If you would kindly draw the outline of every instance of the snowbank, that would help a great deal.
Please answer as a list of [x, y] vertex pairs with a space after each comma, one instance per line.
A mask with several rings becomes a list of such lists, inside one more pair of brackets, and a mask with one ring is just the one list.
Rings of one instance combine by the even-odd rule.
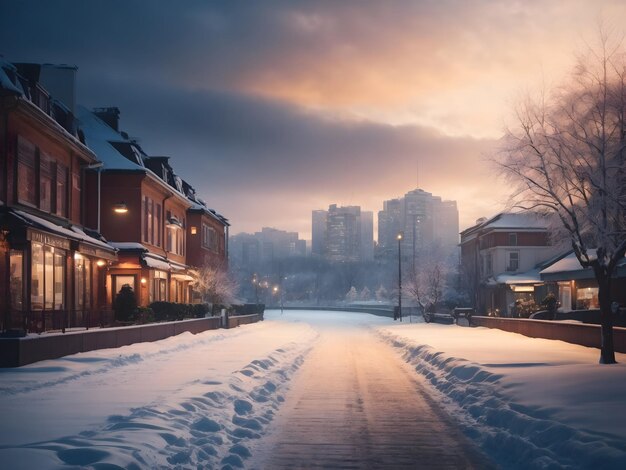
[[377, 328], [379, 335], [402, 353], [405, 360], [430, 382], [438, 392], [447, 409], [455, 415], [468, 435], [474, 440], [499, 464], [507, 468], [626, 468], [626, 399], [626, 355], [618, 355], [619, 365], [603, 366], [598, 364], [599, 351], [558, 341], [528, 338], [521, 335], [483, 328], [466, 328], [453, 325], [406, 324]]
[[211, 468], [223, 466], [240, 467], [250, 455], [250, 443], [264, 434], [268, 424], [281, 404], [290, 379], [301, 364], [317, 335], [309, 325], [266, 322], [230, 330], [209, 331], [196, 335], [187, 333], [152, 343], [141, 343], [121, 348], [89, 352], [0, 372], [0, 462], [8, 468], [86, 468], [171, 468], [177, 466]]

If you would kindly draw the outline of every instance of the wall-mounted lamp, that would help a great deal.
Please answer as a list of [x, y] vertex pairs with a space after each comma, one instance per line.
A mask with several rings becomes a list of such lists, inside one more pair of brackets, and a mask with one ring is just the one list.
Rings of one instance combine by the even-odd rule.
[[147, 281], [148, 280], [144, 277], [142, 277], [140, 281], [142, 286], [142, 287], [146, 287]]
[[113, 207], [114, 212], [120, 214], [124, 214], [128, 213], [128, 207], [125, 202], [119, 202], [121, 203], [114, 204]]
[[106, 262], [103, 260], [98, 260], [96, 263], [96, 264], [98, 267], [102, 267], [105, 266]]
[[196, 235], [197, 233], [197, 227], [193, 226], [191, 226], [191, 233], [192, 235]]

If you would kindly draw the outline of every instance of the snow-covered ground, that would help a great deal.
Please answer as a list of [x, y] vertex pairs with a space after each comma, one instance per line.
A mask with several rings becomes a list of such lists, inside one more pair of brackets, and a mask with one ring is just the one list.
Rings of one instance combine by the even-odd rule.
[[195, 335], [188, 333], [153, 343], [141, 343], [117, 349], [100, 350], [37, 363], [17, 369], [0, 370], [0, 467], [13, 469], [56, 468], [64, 466], [102, 468], [170, 468], [177, 465], [210, 468], [230, 463], [236, 465], [249, 455], [249, 443], [263, 433], [282, 400], [287, 384], [318, 334], [306, 323], [267, 321], [230, 330], [214, 330]]
[[378, 328], [378, 334], [402, 353], [404, 358], [437, 389], [445, 406], [462, 424], [466, 433], [504, 468], [626, 468], [626, 354], [617, 354], [617, 365], [598, 365], [599, 350], [557, 341], [537, 339], [493, 329], [419, 323], [405, 324]]
[[626, 468], [626, 355], [618, 355], [619, 365], [598, 366], [598, 350], [547, 340], [535, 339], [496, 330], [420, 323], [394, 323], [391, 319], [360, 313], [304, 311], [269, 311], [262, 323], [194, 335], [187, 333], [165, 340], [79, 354], [0, 372], [0, 468], [173, 468], [219, 468], [223, 466], [254, 468], [260, 437], [270, 432], [272, 420], [289, 390], [290, 382], [323, 329], [367, 327], [397, 350], [432, 386], [432, 391], [461, 424], [467, 434], [504, 468], [574, 467], [579, 468]]

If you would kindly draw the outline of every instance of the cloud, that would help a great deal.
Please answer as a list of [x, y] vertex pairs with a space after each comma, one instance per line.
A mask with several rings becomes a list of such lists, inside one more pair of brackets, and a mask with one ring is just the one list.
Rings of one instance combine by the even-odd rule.
[[0, 1], [0, 51], [10, 60], [77, 64], [79, 68], [79, 100], [90, 106], [120, 105], [124, 127], [154, 154], [171, 154], [174, 166], [233, 221], [235, 230], [253, 230], [264, 224], [305, 231], [309, 210], [335, 202], [357, 204], [376, 210], [384, 199], [400, 195], [416, 186], [418, 160], [420, 187], [459, 202], [463, 226], [498, 209], [506, 191], [495, 183], [484, 157], [501, 131], [512, 98], [520, 87], [538, 80], [557, 80], [572, 61], [572, 53], [603, 16], [618, 27], [626, 21], [626, 4], [617, 0], [573, 4], [568, 0], [494, 2], [489, 0], [393, 1], [328, 1], [216, 2], [194, 1], [60, 0], [55, 2]]
[[[474, 201], [494, 195], [494, 187], [487, 175], [488, 169], [482, 159], [493, 145], [492, 140], [448, 137], [428, 128], [417, 126], [396, 126], [368, 121], [342, 120], [274, 100], [247, 95], [214, 91], [192, 91], [146, 83], [109, 84], [105, 79], [97, 85], [99, 99], [117, 99], [112, 103], [121, 106], [122, 127], [131, 135], [138, 137], [149, 154], [170, 155], [177, 171], [194, 185], [209, 202], [232, 219], [235, 231], [256, 229], [260, 223], [284, 226], [306, 232], [311, 228], [301, 222], [309, 217], [311, 209], [324, 207], [331, 203], [360, 204], [371, 210], [380, 210], [383, 200], [398, 196], [415, 187], [419, 165], [420, 185], [447, 199], [463, 197]], [[478, 216], [471, 209], [468, 200], [466, 206], [471, 221]], [[100, 106], [102, 102], [92, 96], [89, 106]]]

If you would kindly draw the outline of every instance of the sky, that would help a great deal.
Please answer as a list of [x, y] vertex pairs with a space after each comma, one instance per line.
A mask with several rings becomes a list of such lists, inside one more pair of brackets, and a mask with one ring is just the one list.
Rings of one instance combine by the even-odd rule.
[[263, 225], [300, 232], [302, 238], [310, 238], [312, 209], [327, 208], [329, 204], [354, 205], [377, 212], [385, 201], [417, 187], [458, 203], [461, 229], [471, 226], [478, 217], [492, 215], [503, 209], [509, 192], [488, 161], [507, 126], [514, 126], [513, 109], [526, 91], [561, 83], [573, 66], [576, 54], [595, 40], [599, 25], [615, 30], [626, 23], [626, 2], [615, 0], [496, 1], [492, 0], [370, 1], [184, 1], [60, 0], [49, 2], [0, 0], [0, 54], [12, 61], [78, 65], [78, 101], [87, 107], [116, 106], [121, 109], [121, 128], [138, 139], [149, 155], [169, 155], [175, 170], [195, 187], [208, 204], [231, 220], [231, 233], [258, 231]]

